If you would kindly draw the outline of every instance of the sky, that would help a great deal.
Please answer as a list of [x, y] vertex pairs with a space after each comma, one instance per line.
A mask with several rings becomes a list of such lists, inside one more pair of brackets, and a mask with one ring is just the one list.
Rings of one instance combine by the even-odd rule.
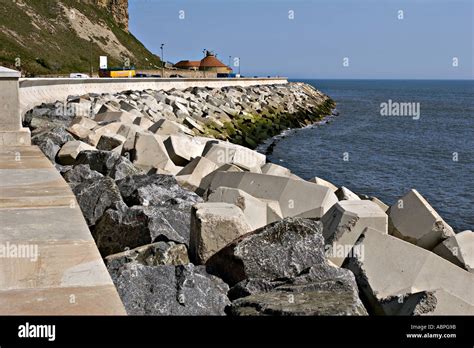
[[473, 45], [474, 33], [474, 0], [129, 0], [130, 31], [153, 52], [161, 56], [160, 46], [163, 42], [165, 60], [175, 63], [180, 60], [200, 60], [203, 56], [203, 48], [217, 52], [217, 57], [226, 64], [230, 61], [236, 73], [237, 56], [240, 60], [241, 74], [247, 76], [284, 76], [292, 78], [346, 79], [474, 79], [474, 61]]

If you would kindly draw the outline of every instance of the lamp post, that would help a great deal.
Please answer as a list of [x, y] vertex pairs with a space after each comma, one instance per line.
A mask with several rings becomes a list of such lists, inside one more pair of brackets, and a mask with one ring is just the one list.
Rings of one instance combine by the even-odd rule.
[[90, 76], [92, 79], [93, 75], [92, 77], [93, 72], [92, 63], [92, 48], [93, 42], [91, 37], [89, 38], [90, 40], [90, 54], [89, 58], [90, 68]]
[[162, 78], [164, 78], [164, 69], [165, 65], [164, 54], [164, 43], [162, 43], [160, 47], [161, 51], [162, 68]]
[[[204, 58], [205, 57], [207, 56], [207, 49], [203, 49]], [[202, 71], [203, 72], [203, 76], [205, 79], [206, 75], [204, 68]]]

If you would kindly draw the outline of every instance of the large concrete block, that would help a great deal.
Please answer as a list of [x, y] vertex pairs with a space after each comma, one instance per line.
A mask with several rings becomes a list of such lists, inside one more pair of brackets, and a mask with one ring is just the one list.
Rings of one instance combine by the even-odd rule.
[[447, 260], [463, 268], [472, 273], [474, 273], [474, 234], [471, 230], [466, 230], [455, 235], [445, 240], [433, 249], [433, 252]]
[[390, 235], [371, 229], [366, 229], [356, 245], [365, 252], [361, 253], [353, 253], [352, 257], [348, 258], [344, 266], [354, 272], [360, 289], [374, 314], [392, 314], [398, 311], [397, 305], [402, 308], [405, 298], [422, 291], [432, 292], [441, 289], [451, 296], [438, 296], [436, 305], [432, 306], [438, 315], [453, 315], [468, 312], [473, 313], [474, 307], [474, 275], [429, 251]]
[[71, 127], [76, 124], [78, 124], [85, 128], [90, 130], [97, 126], [97, 122], [88, 117], [78, 116], [76, 116], [71, 122], [69, 125], [69, 127]]
[[92, 146], [96, 146], [98, 143], [102, 135], [110, 135], [117, 134], [123, 123], [119, 122], [114, 122], [102, 126], [98, 126], [93, 129], [92, 128], [92, 133], [87, 137], [86, 142]]
[[336, 192], [338, 189], [339, 188], [330, 182], [318, 177], [315, 177], [308, 180], [310, 182], [315, 183], [319, 185], [325, 186], [329, 188], [334, 192]]
[[150, 131], [155, 134], [162, 135], [173, 135], [181, 133], [182, 134], [194, 135], [194, 134], [190, 129], [185, 126], [174, 121], [172, 121], [165, 119], [160, 119], [152, 126], [148, 129]]
[[205, 196], [205, 194], [208, 189], [209, 188], [216, 173], [220, 171], [229, 172], [243, 172], [244, 170], [237, 166], [232, 164], [224, 164], [215, 170], [204, 177], [201, 181], [200, 186], [196, 191], [196, 193], [202, 196]]
[[367, 200], [344, 200], [335, 204], [321, 219], [324, 227], [323, 234], [327, 248], [327, 258], [337, 266], [341, 266], [362, 233], [367, 228], [371, 228], [387, 235], [388, 222], [388, 218], [385, 212], [376, 204]]
[[[388, 302], [384, 307], [389, 315], [401, 315], [405, 316], [426, 315], [444, 315], [447, 313], [454, 313], [457, 315], [472, 315], [474, 308], [458, 297], [453, 295], [442, 289], [438, 289], [431, 291], [421, 291], [405, 297], [402, 299], [396, 298]], [[399, 301], [403, 302], [401, 309]], [[392, 308], [388, 305], [392, 302]]]
[[88, 138], [94, 136], [94, 132], [79, 123], [75, 123], [77, 124], [73, 124], [67, 128], [67, 131], [73, 135], [76, 139], [85, 140], [87, 141]]
[[110, 135], [102, 135], [97, 145], [97, 149], [101, 150], [110, 151], [111, 151], [122, 145], [126, 140], [127, 139], [123, 136], [117, 134], [114, 134]]
[[336, 195], [340, 201], [345, 200], [361, 200], [359, 196], [347, 188], [343, 186], [342, 185], [335, 193]]
[[60, 150], [57, 155], [58, 159], [58, 163], [65, 165], [69, 165], [74, 164], [75, 160], [81, 151], [90, 150], [96, 150], [95, 148], [81, 141], [69, 141], [64, 144]]
[[337, 198], [333, 192], [327, 187], [310, 183], [306, 181], [276, 176], [246, 172], [217, 172], [215, 175], [209, 188], [211, 192], [222, 186], [236, 188], [240, 189], [257, 198], [272, 201], [278, 201], [281, 212], [284, 217], [297, 217], [320, 218], [337, 202]]
[[259, 170], [261, 166], [265, 164], [266, 156], [257, 152], [236, 144], [212, 140], [207, 143], [203, 151], [203, 156], [214, 162], [219, 166], [227, 163], [234, 164], [246, 170], [253, 171]]
[[107, 111], [96, 115], [94, 119], [97, 122], [120, 122], [126, 124], [133, 124], [134, 120], [135, 120], [136, 116], [128, 112], [124, 111]]
[[190, 190], [195, 191], [202, 190], [201, 183], [202, 179], [217, 169], [217, 165], [213, 162], [203, 157], [198, 156], [194, 159], [188, 164], [180, 171], [176, 175], [176, 179], [180, 184], [182, 186]]
[[200, 138], [196, 138], [185, 135], [171, 135], [163, 142], [170, 157], [175, 164], [180, 166], [184, 166], [190, 162], [193, 159], [201, 155], [207, 141], [200, 140]]
[[282, 166], [277, 165], [272, 163], [265, 163], [261, 168], [261, 172], [264, 174], [278, 176], [287, 177], [291, 177], [292, 174], [290, 170]]
[[404, 196], [391, 206], [388, 212], [389, 218], [389, 234], [393, 235], [399, 238], [429, 250], [433, 249], [437, 245], [444, 240], [455, 235], [452, 229], [431, 206], [416, 190], [412, 189]]
[[135, 166], [143, 170], [148, 171], [153, 168], [168, 169], [174, 165], [168, 155], [164, 145], [161, 139], [153, 134], [138, 132], [137, 131], [134, 146], [133, 163]]
[[133, 120], [133, 124], [140, 126], [143, 130], [146, 130], [152, 126], [153, 126], [154, 122], [149, 119], [145, 117], [141, 116], [142, 117], [136, 117], [134, 121]]
[[385, 212], [387, 212], [389, 208], [389, 206], [376, 197], [370, 197], [370, 201], [374, 202], [375, 203]]
[[121, 125], [117, 132], [118, 135], [121, 135], [125, 137], [127, 141], [124, 142], [123, 151], [126, 152], [133, 150], [135, 142], [136, 133], [138, 132], [142, 132], [144, 133], [140, 126], [136, 125], [128, 125], [122, 124], [124, 125]]
[[203, 264], [214, 254], [238, 237], [252, 230], [245, 217], [241, 209], [232, 204], [211, 202], [212, 203], [201, 203], [197, 204], [192, 208], [191, 221], [190, 250], [191, 259], [197, 264]]
[[255, 230], [266, 225], [267, 223], [267, 204], [243, 191], [238, 189], [224, 187], [220, 187], [212, 193], [208, 198], [208, 202], [223, 202], [233, 204], [239, 207], [243, 212], [249, 225], [251, 226], [252, 230]]

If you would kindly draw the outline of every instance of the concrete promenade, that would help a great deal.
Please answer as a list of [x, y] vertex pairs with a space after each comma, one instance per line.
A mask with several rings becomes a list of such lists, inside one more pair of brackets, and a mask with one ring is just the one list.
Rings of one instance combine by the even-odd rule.
[[0, 315], [122, 315], [127, 314], [103, 261], [73, 193], [70, 188], [53, 165], [36, 146], [30, 146], [30, 130], [22, 127], [19, 103], [19, 72], [6, 68], [0, 67], [0, 169]]
[[0, 315], [70, 315], [74, 314], [93, 315], [107, 315], [126, 314], [112, 281], [99, 253], [71, 189], [51, 163], [36, 146], [20, 146], [16, 147], [2, 146], [0, 150]]

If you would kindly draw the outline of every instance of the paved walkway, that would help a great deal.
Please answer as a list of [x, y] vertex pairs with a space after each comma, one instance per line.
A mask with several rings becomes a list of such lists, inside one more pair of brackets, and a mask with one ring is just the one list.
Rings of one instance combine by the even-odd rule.
[[11, 147], [0, 146], [0, 314], [35, 315], [108, 315], [125, 314], [124, 308], [104, 264], [74, 196], [68, 185], [51, 163], [36, 146]]

